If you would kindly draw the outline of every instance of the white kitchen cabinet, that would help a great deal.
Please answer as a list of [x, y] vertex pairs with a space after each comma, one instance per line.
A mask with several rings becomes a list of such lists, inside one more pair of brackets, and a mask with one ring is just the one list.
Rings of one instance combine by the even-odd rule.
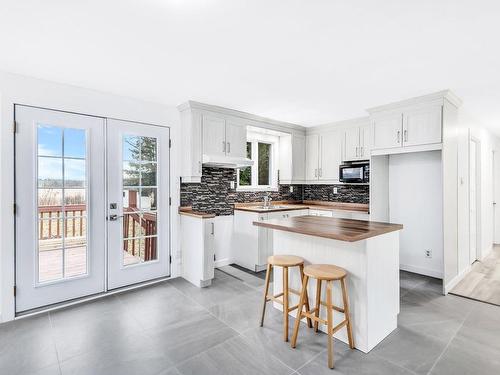
[[343, 131], [339, 130], [331, 130], [318, 134], [313, 134], [306, 136], [306, 181], [314, 183], [315, 181], [332, 182], [338, 182], [339, 178], [339, 166], [342, 160]]
[[308, 215], [308, 209], [302, 210], [283, 211], [264, 213], [257, 213], [245, 211], [235, 210], [234, 215], [234, 228], [233, 239], [235, 244], [234, 249], [234, 262], [241, 266], [256, 272], [266, 269], [267, 263], [267, 258], [272, 255], [272, 230], [253, 225], [253, 221], [262, 221], [272, 219], [284, 219], [295, 216]]
[[203, 137], [203, 154], [225, 156], [226, 152], [226, 123], [224, 118], [220, 118], [212, 116], [204, 115], [202, 119]]
[[215, 227], [215, 223], [213, 219], [204, 218], [185, 215], [180, 215], [181, 221], [181, 229], [180, 227], [181, 237], [180, 241], [182, 256], [182, 277], [198, 287], [205, 287], [210, 285], [214, 277], [215, 255], [214, 241]]
[[279, 176], [281, 184], [302, 184], [305, 182], [306, 156], [306, 139], [305, 135], [293, 133], [288, 135], [281, 135], [279, 138]]
[[370, 155], [370, 125], [368, 124], [358, 126], [353, 126], [346, 128], [345, 133], [345, 150], [344, 161], [364, 160], [369, 159]]
[[338, 130], [326, 132], [320, 135], [320, 148], [319, 171], [318, 176], [320, 180], [335, 181], [339, 181], [339, 166], [342, 162], [342, 131]]
[[389, 153], [394, 152], [427, 151], [431, 145], [440, 145], [442, 142], [442, 105], [431, 105], [427, 106], [417, 106], [414, 108], [406, 108], [400, 111], [392, 111], [388, 114], [384, 113], [378, 113], [372, 117], [372, 124], [373, 140], [372, 149], [376, 151], [385, 150]]
[[402, 113], [394, 113], [396, 114], [385, 115], [376, 117], [372, 120], [373, 142], [372, 149], [379, 149], [398, 148], [402, 146]]
[[403, 112], [403, 144], [405, 147], [422, 145], [438, 143], [442, 142], [442, 106], [433, 106], [433, 107], [410, 110]]
[[318, 180], [319, 158], [319, 135], [314, 134], [312, 135], [307, 135], [306, 138], [306, 180], [309, 181]]
[[231, 121], [226, 121], [226, 155], [232, 157], [247, 158], [247, 145], [246, 147], [247, 139], [247, 131], [246, 127]]

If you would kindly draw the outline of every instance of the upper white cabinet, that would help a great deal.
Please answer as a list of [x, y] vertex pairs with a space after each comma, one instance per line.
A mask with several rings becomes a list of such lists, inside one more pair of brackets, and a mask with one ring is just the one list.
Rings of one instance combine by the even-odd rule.
[[310, 181], [318, 179], [319, 159], [319, 135], [314, 134], [312, 135], [307, 135], [306, 138], [306, 180]]
[[368, 110], [371, 115], [372, 145], [372, 150], [374, 154], [386, 154], [406, 152], [413, 152], [433, 150], [437, 150], [442, 148], [443, 130], [443, 122], [442, 115], [444, 99], [441, 92], [441, 98], [438, 94], [392, 104]]
[[285, 135], [281, 135], [279, 143], [279, 175], [281, 184], [303, 184], [306, 178], [306, 139], [305, 135], [296, 133]]
[[421, 109], [409, 110], [403, 113], [403, 146], [413, 146], [440, 143], [442, 142], [442, 106], [430, 106], [432, 107]]
[[226, 154], [227, 143], [226, 142], [226, 121], [222, 118], [212, 116], [204, 115], [202, 117], [202, 123], [203, 135], [202, 139], [203, 145], [203, 153], [209, 155], [214, 155], [225, 156]]
[[202, 119], [203, 139], [203, 154], [207, 155], [216, 156], [246, 157], [246, 126], [233, 122], [227, 120], [223, 117], [217, 117], [210, 115], [203, 115]]
[[388, 115], [375, 117], [372, 121], [373, 140], [372, 149], [384, 149], [400, 147], [402, 146], [402, 113], [397, 113]]
[[345, 133], [345, 152], [344, 161], [362, 160], [367, 160], [370, 156], [370, 128], [369, 123], [361, 126], [353, 126], [346, 128]]
[[342, 154], [343, 134], [343, 130], [329, 130], [318, 134], [311, 134], [306, 137], [306, 180], [310, 182], [321, 181], [336, 182], [339, 178], [339, 166], [342, 161]]

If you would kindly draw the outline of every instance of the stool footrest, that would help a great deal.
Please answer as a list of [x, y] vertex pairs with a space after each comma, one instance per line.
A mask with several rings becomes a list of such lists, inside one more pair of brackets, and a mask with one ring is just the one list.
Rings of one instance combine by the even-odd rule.
[[334, 327], [333, 327], [332, 331], [332, 335], [342, 328], [347, 325], [348, 322], [347, 319], [343, 319], [345, 320], [343, 321]]

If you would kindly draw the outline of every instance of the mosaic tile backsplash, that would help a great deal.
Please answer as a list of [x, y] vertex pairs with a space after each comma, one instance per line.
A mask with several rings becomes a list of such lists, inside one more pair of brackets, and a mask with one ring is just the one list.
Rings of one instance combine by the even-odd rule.
[[[238, 192], [234, 189], [230, 189], [230, 181], [236, 181], [236, 171], [232, 169], [214, 168], [203, 167], [201, 183], [182, 183], [180, 196], [181, 206], [192, 206], [194, 210], [203, 212], [212, 213], [216, 215], [233, 215], [233, 203], [241, 203], [262, 201], [269, 192]], [[282, 201], [291, 200], [295, 201], [306, 200], [316, 200], [359, 203], [368, 203], [369, 199], [369, 190], [368, 186], [360, 185], [336, 185], [338, 188], [338, 194], [333, 195], [333, 185], [293, 185], [293, 193], [290, 193], [290, 185], [279, 185], [279, 191], [270, 193], [271, 198], [275, 201]]]

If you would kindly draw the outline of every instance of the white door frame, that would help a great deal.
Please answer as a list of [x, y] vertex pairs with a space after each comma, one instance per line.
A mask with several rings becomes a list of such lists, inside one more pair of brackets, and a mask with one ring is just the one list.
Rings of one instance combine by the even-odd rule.
[[[108, 287], [108, 240], [107, 242], [108, 229], [106, 225], [106, 232], [104, 270], [105, 283], [104, 292], [88, 296], [84, 296], [75, 300], [70, 300], [53, 305], [49, 305], [39, 308], [34, 311], [28, 311], [26, 315], [30, 315], [41, 312], [63, 307], [63, 306], [72, 305], [93, 299], [103, 297], [109, 294], [113, 294], [120, 290], [132, 289], [171, 278], [175, 274], [172, 268], [172, 232], [171, 228], [173, 222], [171, 206], [169, 205], [165, 215], [168, 219], [168, 247], [166, 256], [170, 259], [168, 275], [158, 278], [141, 281], [135, 284], [127, 285], [117, 289], [110, 290]], [[24, 106], [44, 110], [77, 115], [102, 118], [105, 122], [104, 129], [107, 134], [107, 120], [113, 120], [158, 127], [168, 129], [170, 138], [172, 130], [170, 126], [166, 126], [143, 122], [124, 120], [110, 117], [96, 116], [94, 115], [44, 107], [13, 103], [13, 107], [18, 106]], [[171, 161], [172, 155], [170, 146], [164, 148], [168, 149], [168, 164], [166, 169], [168, 174], [168, 198], [171, 202], [172, 184], [172, 176]], [[14, 241], [13, 252], [13, 267], [14, 271], [16, 267], [16, 254], [17, 248]], [[16, 302], [14, 295], [13, 302], [13, 318], [15, 319], [18, 315], [15, 308]], [[11, 156], [15, 166], [15, 149], [14, 148]], [[104, 135], [104, 143], [106, 146], [107, 140], [106, 135]], [[107, 192], [105, 190], [105, 200], [108, 201]], [[15, 181], [16, 171], [14, 166], [13, 171]], [[26, 312], [22, 312], [19, 316], [24, 316]], [[106, 209], [103, 214], [108, 214]], [[15, 119], [15, 110], [13, 110], [14, 117]], [[15, 215], [12, 221], [15, 222]], [[0, 323], [5, 319], [1, 318]], [[105, 153], [107, 151], [104, 145]], [[13, 192], [15, 193], [15, 187]]]
[[[474, 175], [476, 198], [475, 206], [476, 224], [476, 251], [474, 255], [469, 247], [469, 264], [471, 264], [477, 260], [481, 260], [481, 231], [482, 227], [481, 216], [481, 167], [481, 141], [477, 138], [473, 136], [470, 136], [469, 143], [469, 164], [468, 168], [469, 172], [469, 208], [470, 208], [471, 203], [470, 198], [470, 189], [473, 182], [471, 176], [471, 143], [475, 143], [475, 177]], [[469, 243], [470, 244], [471, 239], [470, 224], [469, 225]], [[469, 224], [471, 222], [471, 210], [469, 209]]]

